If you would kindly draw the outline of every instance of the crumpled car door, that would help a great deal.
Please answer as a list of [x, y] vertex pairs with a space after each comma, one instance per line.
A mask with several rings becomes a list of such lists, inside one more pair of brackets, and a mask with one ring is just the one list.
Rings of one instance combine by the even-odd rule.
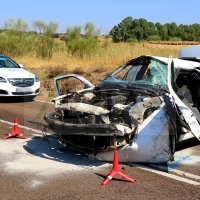
[[174, 70], [174, 63], [172, 58], [170, 57], [169, 56], [168, 65], [168, 86], [170, 93], [171, 97], [172, 96], [175, 103], [178, 107], [182, 114], [188, 126], [189, 126], [192, 133], [199, 141], [200, 139], [200, 126], [198, 122], [191, 109], [186, 106], [177, 95], [173, 89], [173, 86], [172, 86], [174, 82], [173, 78]]
[[[54, 85], [56, 92], [56, 96], [59, 96], [65, 94], [71, 89], [70, 86], [71, 84], [71, 87], [76, 87], [80, 84], [77, 82], [81, 82], [82, 84], [82, 88], [76, 88], [78, 90], [89, 88], [94, 88], [95, 86], [87, 80], [84, 78], [76, 74], [69, 74], [65, 75], [54, 78]], [[73, 81], [69, 81], [68, 79], [71, 79], [72, 77]], [[81, 87], [81, 83], [80, 86]]]

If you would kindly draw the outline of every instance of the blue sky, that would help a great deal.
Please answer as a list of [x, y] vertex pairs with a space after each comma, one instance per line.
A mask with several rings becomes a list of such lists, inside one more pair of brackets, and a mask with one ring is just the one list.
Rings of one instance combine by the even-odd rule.
[[16, 19], [20, 18], [29, 24], [30, 29], [32, 29], [32, 22], [38, 20], [47, 23], [52, 21], [58, 24], [58, 32], [61, 33], [65, 32], [67, 27], [78, 25], [82, 26], [88, 22], [92, 22], [97, 29], [102, 29], [101, 33], [104, 34], [108, 33], [114, 26], [119, 24], [126, 17], [130, 16], [134, 19], [143, 18], [152, 23], [160, 22], [162, 24], [174, 22], [178, 25], [182, 23], [189, 25], [195, 23], [200, 23], [200, 0], [125, 0], [97, 0], [99, 1], [91, 0], [35, 0], [31, 1], [25, 0], [7, 0], [2, 2], [1, 1], [0, 18], [0, 28], [3, 28], [4, 22], [10, 18]]

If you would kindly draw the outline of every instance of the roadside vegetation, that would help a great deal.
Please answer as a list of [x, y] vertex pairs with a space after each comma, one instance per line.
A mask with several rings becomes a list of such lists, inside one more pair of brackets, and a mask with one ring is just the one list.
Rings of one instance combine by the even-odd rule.
[[[58, 24], [54, 22], [47, 24], [41, 21], [36, 21], [32, 23], [32, 30], [30, 26], [20, 18], [16, 20], [10, 19], [4, 22], [4, 26], [0, 31], [0, 53], [2, 53], [9, 56], [17, 62], [23, 64], [25, 69], [27, 69], [37, 74], [41, 81], [41, 95], [48, 96], [55, 96], [55, 93], [53, 85], [53, 78], [56, 76], [71, 73], [79, 74], [87, 79], [95, 85], [114, 69], [123, 63], [131, 59], [141, 55], [170, 56], [175, 57], [179, 57], [179, 50], [186, 46], [182, 45], [175, 45], [149, 44], [147, 40], [139, 40], [135, 37], [133, 35], [125, 40], [125, 36], [120, 36], [121, 41], [114, 41], [113, 28], [110, 33], [111, 34], [101, 35], [101, 30], [96, 28], [94, 24], [89, 22], [82, 26], [67, 27], [65, 33], [57, 33]], [[150, 38], [154, 38], [152, 35]]]

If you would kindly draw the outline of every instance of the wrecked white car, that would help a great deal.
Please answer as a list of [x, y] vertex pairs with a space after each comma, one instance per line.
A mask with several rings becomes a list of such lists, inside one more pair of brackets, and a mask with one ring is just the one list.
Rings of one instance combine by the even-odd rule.
[[[109, 75], [96, 87], [88, 81], [76, 74], [70, 74], [54, 78], [55, 87], [58, 97], [54, 98], [55, 108], [55, 112], [45, 114], [44, 118], [47, 123], [49, 128], [56, 132], [59, 142], [66, 146], [71, 146], [105, 161], [113, 161], [113, 150], [117, 148], [120, 162], [144, 162], [157, 163], [169, 161], [175, 150], [176, 143], [195, 137], [200, 141], [200, 113], [199, 115], [200, 103], [198, 98], [198, 94], [200, 79], [200, 63], [195, 61], [151, 56], [142, 56], [137, 58], [133, 59], [122, 65]], [[70, 82], [69, 79], [76, 79], [83, 83], [84, 89], [76, 91], [72, 91], [70, 87], [78, 85], [74, 80]]]

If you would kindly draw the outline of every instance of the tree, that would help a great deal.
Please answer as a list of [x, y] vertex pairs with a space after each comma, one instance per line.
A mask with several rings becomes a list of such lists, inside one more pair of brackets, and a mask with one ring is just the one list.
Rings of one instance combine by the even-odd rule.
[[5, 29], [10, 32], [12, 32], [12, 34], [18, 34], [18, 35], [22, 33], [28, 32], [28, 24], [25, 22], [20, 18], [19, 18], [16, 20], [9, 18], [11, 19], [6, 20], [4, 23], [4, 29]]
[[177, 26], [175, 22], [170, 23], [172, 24], [168, 23], [167, 25], [168, 29], [168, 33], [170, 37], [176, 37], [177, 35]]
[[141, 39], [137, 38], [140, 40], [144, 39], [145, 41], [148, 37], [148, 24], [147, 20], [146, 20], [142, 18], [139, 19], [140, 32], [142, 32], [142, 34]]
[[195, 32], [195, 36], [197, 41], [200, 41], [200, 24], [194, 23], [196, 24], [190, 25], [194, 28]]
[[73, 40], [77, 40], [81, 38], [81, 31], [82, 27], [80, 26], [76, 26], [72, 27], [69, 27], [66, 29], [67, 41], [65, 42]]
[[42, 21], [34, 21], [32, 24], [33, 29], [36, 31], [40, 30], [39, 31], [39, 33], [44, 33], [46, 28], [46, 23]]
[[147, 29], [146, 27], [147, 37], [146, 35], [147, 39], [150, 35], [157, 35], [156, 30], [155, 24], [151, 22], [147, 22]]
[[177, 36], [178, 38], [182, 38], [183, 40], [184, 34], [185, 32], [184, 27], [181, 23], [177, 28]]
[[130, 17], [127, 17], [123, 20], [122, 21], [118, 26], [120, 29], [122, 40], [123, 42], [127, 41], [128, 38], [130, 38], [131, 28], [131, 24], [133, 20], [132, 17], [128, 16]]
[[85, 24], [84, 29], [84, 34], [86, 38], [91, 38], [92, 37], [96, 38], [101, 34], [101, 30], [100, 29], [96, 29], [94, 24], [89, 22]]
[[119, 27], [115, 26], [112, 30], [112, 32], [110, 32], [110, 36], [111, 34], [113, 38], [113, 42], [118, 43], [119, 41], [120, 43], [122, 38], [121, 33]]
[[144, 36], [144, 31], [141, 27], [137, 27], [137, 29], [136, 27], [134, 31], [137, 39], [139, 41], [143, 40]]
[[49, 36], [47, 37], [54, 37], [56, 32], [58, 28], [58, 24], [54, 22], [50, 22], [49, 24], [44, 23], [46, 22], [40, 21], [34, 21], [32, 24], [32, 26], [35, 31], [39, 31], [40, 34], [44, 34]]
[[162, 41], [163, 40], [167, 40], [168, 33], [168, 29], [166, 24], [164, 25], [159, 24], [161, 23], [156, 23], [155, 26], [158, 33], [157, 35], [159, 35]]
[[52, 37], [54, 36], [57, 31], [58, 27], [58, 24], [54, 22], [50, 22], [48, 25], [47, 23], [44, 30], [44, 34], [48, 35]]

